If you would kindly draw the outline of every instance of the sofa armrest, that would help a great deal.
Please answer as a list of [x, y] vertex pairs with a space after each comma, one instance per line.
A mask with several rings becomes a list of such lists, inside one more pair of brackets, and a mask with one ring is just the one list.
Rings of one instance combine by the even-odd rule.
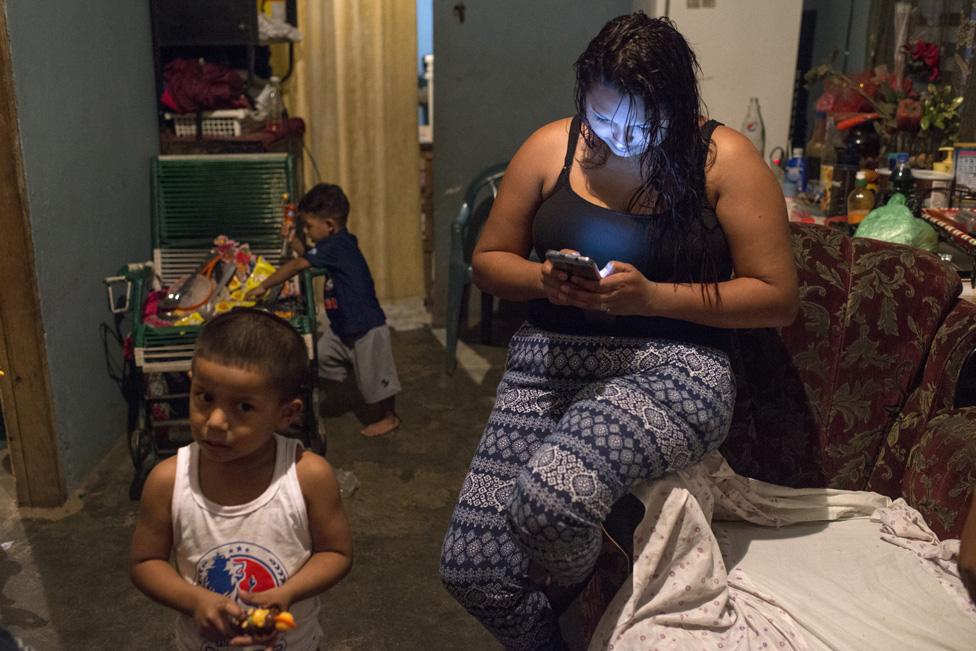
[[945, 411], [930, 421], [920, 439], [910, 452], [902, 483], [902, 494], [908, 503], [922, 514], [933, 531], [942, 539], [960, 537], [966, 516], [969, 497], [976, 484], [976, 406]]
[[931, 414], [955, 407], [960, 377], [963, 368], [976, 348], [976, 304], [961, 299], [947, 316], [934, 337], [929, 354], [924, 367], [924, 382], [930, 383], [934, 389], [933, 400], [928, 406]]
[[919, 442], [929, 425], [929, 421], [943, 412], [956, 408], [961, 374], [976, 346], [976, 304], [959, 299], [942, 322], [931, 341], [928, 354], [923, 364], [921, 377], [916, 387], [908, 396], [880, 449], [865, 489], [896, 497], [900, 493], [909, 453]]

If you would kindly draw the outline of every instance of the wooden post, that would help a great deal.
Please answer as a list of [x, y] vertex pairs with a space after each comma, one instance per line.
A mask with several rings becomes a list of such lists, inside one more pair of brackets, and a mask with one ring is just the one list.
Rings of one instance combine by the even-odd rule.
[[14, 92], [13, 75], [7, 27], [6, 0], [0, 0], [0, 188], [0, 272], [0, 338], [0, 391], [12, 464], [16, 482], [18, 504], [24, 506], [58, 506], [64, 503], [66, 495], [53, 413], [52, 391], [44, 338], [29, 217], [29, 212]]

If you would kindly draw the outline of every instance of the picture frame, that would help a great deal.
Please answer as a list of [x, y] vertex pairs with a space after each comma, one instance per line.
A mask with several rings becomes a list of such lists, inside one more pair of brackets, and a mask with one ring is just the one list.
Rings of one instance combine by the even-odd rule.
[[959, 142], [953, 144], [953, 163], [954, 185], [958, 188], [976, 191], [976, 142]]

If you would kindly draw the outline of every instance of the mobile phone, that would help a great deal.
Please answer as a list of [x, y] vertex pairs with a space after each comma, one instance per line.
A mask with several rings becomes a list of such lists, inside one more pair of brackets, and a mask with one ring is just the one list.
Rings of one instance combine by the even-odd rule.
[[555, 268], [568, 274], [577, 276], [591, 280], [600, 280], [602, 276], [596, 263], [592, 258], [578, 254], [565, 253], [554, 250], [548, 250], [546, 253], [546, 259], [550, 261]]

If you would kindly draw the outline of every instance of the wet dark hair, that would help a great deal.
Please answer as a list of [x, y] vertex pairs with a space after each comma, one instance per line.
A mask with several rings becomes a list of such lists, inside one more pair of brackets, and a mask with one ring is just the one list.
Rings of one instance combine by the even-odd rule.
[[[713, 285], [717, 296], [718, 270], [706, 247], [702, 246], [701, 260], [689, 259], [687, 249], [703, 231], [701, 212], [705, 202], [705, 168], [713, 163], [699, 117], [707, 114], [698, 86], [699, 65], [693, 50], [668, 18], [652, 18], [639, 11], [612, 19], [601, 30], [575, 62], [576, 80], [576, 108], [582, 126], [581, 131], [589, 153], [582, 162], [583, 166], [597, 167], [604, 164], [610, 155], [609, 147], [593, 132], [587, 119], [586, 98], [591, 89], [602, 84], [643, 101], [647, 115], [628, 115], [627, 127], [646, 123], [649, 128], [647, 139], [650, 144], [639, 158], [643, 183], [629, 200], [628, 212], [653, 213], [659, 217], [651, 229], [652, 247], [662, 240], [676, 242], [674, 251], [660, 253], [673, 259], [676, 282], [693, 282], [695, 278]], [[661, 120], [668, 120], [667, 128], [661, 133]]]
[[197, 340], [194, 359], [201, 358], [220, 364], [268, 374], [270, 385], [277, 391], [283, 400], [290, 400], [301, 395], [308, 371], [308, 359], [305, 343], [294, 327], [284, 320], [268, 312], [250, 308], [239, 308], [217, 316], [206, 324]]
[[350, 208], [348, 199], [342, 188], [337, 185], [325, 183], [319, 183], [307, 192], [301, 199], [297, 208], [298, 213], [302, 215], [313, 215], [322, 219], [329, 218], [335, 219], [338, 224], [344, 227], [348, 219]]

